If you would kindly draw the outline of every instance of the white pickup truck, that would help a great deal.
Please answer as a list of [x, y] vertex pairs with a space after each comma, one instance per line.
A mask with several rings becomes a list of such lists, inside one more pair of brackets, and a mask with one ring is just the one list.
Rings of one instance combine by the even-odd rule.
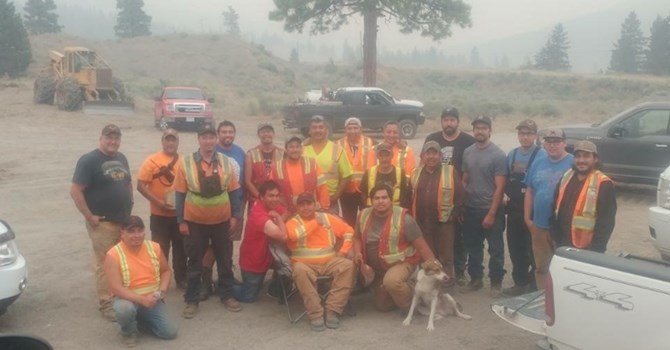
[[669, 167], [660, 175], [657, 188], [657, 205], [649, 208], [649, 229], [653, 244], [659, 251], [663, 260], [670, 261], [670, 167]]
[[625, 350], [638, 349], [653, 350], [670, 349], [670, 333], [668, 329], [670, 322], [670, 263], [631, 256], [609, 256], [604, 254], [572, 248], [562, 247], [557, 250], [550, 264], [550, 273], [545, 292], [539, 291], [508, 299], [497, 301], [492, 304], [492, 311], [504, 320], [523, 329], [547, 337], [541, 342], [545, 349], [560, 350], [571, 349], [578, 350]]

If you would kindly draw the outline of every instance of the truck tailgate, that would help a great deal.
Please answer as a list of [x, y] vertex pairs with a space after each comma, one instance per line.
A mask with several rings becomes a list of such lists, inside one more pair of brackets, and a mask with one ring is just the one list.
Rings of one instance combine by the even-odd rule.
[[546, 318], [544, 306], [545, 304], [545, 298], [544, 291], [537, 291], [516, 297], [495, 301], [491, 306], [492, 311], [501, 318], [515, 326], [530, 332], [540, 335], [546, 335], [546, 326], [545, 324]]

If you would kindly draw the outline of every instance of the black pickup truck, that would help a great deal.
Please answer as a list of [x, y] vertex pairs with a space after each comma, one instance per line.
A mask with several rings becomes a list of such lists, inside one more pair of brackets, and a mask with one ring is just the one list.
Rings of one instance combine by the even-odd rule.
[[623, 182], [655, 185], [658, 181], [659, 176], [670, 164], [670, 102], [646, 102], [633, 107], [600, 123], [560, 126], [566, 134], [568, 151], [572, 151], [575, 142], [579, 140], [589, 140], [597, 144], [602, 170], [613, 179]]
[[425, 117], [423, 113], [423, 104], [417, 101], [407, 100], [397, 100], [385, 91], [379, 88], [342, 88], [335, 91], [330, 100], [310, 102], [311, 101], [295, 103], [284, 108], [284, 118], [283, 123], [286, 128], [298, 128], [303, 135], [307, 136], [310, 120], [315, 115], [324, 116], [331, 131], [338, 131], [343, 129], [345, 120], [350, 117], [358, 117], [361, 121], [364, 129], [373, 130], [380, 130], [387, 121], [394, 120], [399, 122], [401, 138], [410, 139], [414, 137], [418, 126], [425, 122]]

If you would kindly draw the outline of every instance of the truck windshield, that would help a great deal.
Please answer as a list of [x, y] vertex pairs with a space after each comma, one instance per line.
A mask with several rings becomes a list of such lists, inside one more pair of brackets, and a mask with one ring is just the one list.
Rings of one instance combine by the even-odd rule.
[[186, 89], [170, 89], [165, 92], [164, 98], [171, 99], [182, 99], [201, 100], [205, 99], [202, 92], [200, 90]]

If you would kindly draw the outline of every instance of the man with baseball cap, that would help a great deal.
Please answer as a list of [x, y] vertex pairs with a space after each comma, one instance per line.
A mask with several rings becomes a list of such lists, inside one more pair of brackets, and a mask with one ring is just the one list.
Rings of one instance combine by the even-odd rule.
[[412, 194], [408, 175], [403, 168], [397, 166], [392, 163], [393, 155], [393, 146], [385, 142], [376, 145], [377, 160], [378, 164], [373, 166], [363, 174], [361, 185], [362, 198], [365, 208], [372, 205], [369, 191], [378, 184], [384, 184], [393, 189], [392, 204], [409, 210], [411, 208]]
[[604, 253], [615, 225], [615, 219], [617, 208], [616, 197], [612, 180], [596, 168], [599, 160], [596, 145], [589, 141], [578, 141], [574, 147], [574, 163], [571, 169], [564, 174], [558, 186], [556, 198], [554, 205], [554, 216], [551, 228], [553, 239], [557, 246], [569, 246]]
[[555, 247], [549, 231], [554, 199], [554, 191], [564, 173], [572, 166], [573, 156], [566, 151], [565, 133], [559, 127], [546, 130], [543, 136], [545, 150], [548, 156], [537, 158], [529, 168], [523, 182], [526, 186], [524, 197], [524, 220], [531, 234], [532, 248], [535, 265], [535, 279], [536, 287], [540, 290], [544, 289], [550, 261]]
[[[322, 331], [326, 328], [334, 329], [339, 328], [339, 317], [342, 313], [347, 303], [353, 285], [355, 273], [354, 263], [346, 257], [352, 247], [354, 231], [352, 227], [338, 217], [328, 213], [316, 211], [315, 197], [312, 193], [306, 192], [297, 197], [298, 213], [286, 222], [287, 239], [286, 243], [291, 254], [293, 277], [296, 286], [302, 297], [312, 331]], [[317, 292], [316, 277], [325, 275], [333, 277], [332, 285], [325, 302], [325, 323], [324, 320], [324, 307]], [[336, 251], [336, 240], [342, 241], [341, 247]]]
[[412, 212], [429, 246], [444, 267], [445, 271], [450, 277], [454, 278], [454, 224], [461, 217], [465, 195], [460, 176], [453, 165], [441, 163], [441, 146], [435, 141], [429, 141], [424, 144], [421, 154], [422, 165], [415, 169], [411, 179], [413, 197], [412, 202]]
[[340, 198], [342, 206], [342, 216], [347, 223], [352, 227], [355, 223], [359, 210], [363, 208], [363, 204], [361, 200], [361, 182], [363, 174], [371, 167], [375, 165], [376, 161], [374, 149], [374, 141], [370, 138], [362, 134], [362, 125], [360, 119], [355, 117], [351, 117], [346, 120], [344, 126], [346, 135], [337, 142], [343, 149], [352, 169], [352, 175]]
[[112, 302], [103, 266], [106, 253], [112, 247], [119, 242], [121, 224], [130, 215], [133, 204], [133, 189], [127, 157], [118, 151], [121, 143], [121, 129], [112, 123], [103, 127], [99, 140], [98, 148], [82, 156], [78, 161], [73, 175], [70, 193], [75, 205], [86, 221], [86, 228], [92, 243], [95, 260], [96, 284], [100, 310], [104, 319], [114, 322], [115, 318], [112, 308]]
[[492, 121], [488, 116], [480, 115], [472, 123], [476, 143], [465, 150], [463, 156], [463, 182], [467, 192], [463, 222], [463, 230], [464, 242], [468, 252], [468, 273], [471, 278], [467, 288], [468, 291], [475, 291], [483, 288], [483, 256], [484, 240], [488, 242], [489, 262], [490, 292], [492, 297], [499, 297], [502, 292], [502, 281], [505, 273], [504, 266], [504, 251], [503, 234], [505, 223], [504, 211], [502, 205], [507, 173], [506, 155], [498, 146], [491, 142]]
[[510, 151], [507, 157], [508, 175], [505, 190], [506, 195], [505, 208], [507, 216], [507, 237], [508, 249], [512, 266], [512, 274], [514, 286], [503, 290], [503, 294], [510, 296], [516, 296], [526, 293], [530, 287], [534, 285], [534, 266], [531, 242], [531, 235], [524, 220], [524, 198], [526, 187], [524, 180], [528, 169], [538, 157], [545, 157], [546, 153], [542, 148], [536, 145], [537, 132], [538, 126], [533, 120], [527, 119], [520, 122], [517, 126], [517, 135], [520, 146]]
[[174, 191], [172, 186], [176, 172], [175, 168], [179, 159], [178, 149], [179, 143], [179, 135], [175, 129], [169, 128], [164, 130], [161, 140], [162, 150], [147, 157], [140, 167], [137, 177], [138, 181], [137, 190], [150, 202], [150, 220], [151, 239], [159, 244], [167, 260], [172, 249], [173, 258], [172, 260], [175, 279], [178, 287], [182, 289], [186, 288], [186, 259], [182, 236], [179, 232], [179, 227], [176, 216]]
[[[459, 175], [462, 175], [462, 160], [464, 150], [476, 142], [474, 137], [464, 132], [459, 129], [460, 117], [459, 111], [455, 107], [449, 106], [444, 108], [441, 114], [441, 124], [442, 130], [430, 134], [426, 137], [425, 142], [434, 141], [440, 145], [441, 149], [441, 159], [443, 164], [449, 164], [454, 166]], [[462, 225], [456, 221], [455, 226], [454, 257], [455, 272], [458, 285], [463, 285], [468, 282], [465, 277], [465, 272], [467, 257], [466, 250], [463, 244], [462, 229]]]
[[257, 127], [257, 135], [261, 143], [255, 147], [248, 150], [244, 164], [244, 185], [247, 192], [248, 202], [248, 207], [250, 210], [254, 202], [259, 196], [258, 187], [265, 181], [271, 179], [272, 170], [276, 165], [284, 157], [284, 150], [280, 147], [274, 144], [274, 139], [275, 131], [273, 125], [267, 122], [260, 122]]
[[197, 312], [200, 299], [202, 264], [202, 260], [207, 248], [211, 244], [216, 259], [218, 274], [218, 290], [221, 301], [226, 309], [233, 312], [239, 312], [243, 308], [233, 296], [234, 277], [231, 265], [232, 261], [228, 260], [226, 253], [232, 243], [229, 234], [241, 220], [242, 211], [241, 202], [238, 191], [240, 186], [228, 157], [215, 151], [217, 140], [216, 128], [206, 123], [198, 132], [199, 149], [195, 153], [183, 155], [175, 177], [174, 186], [176, 194], [176, 210], [180, 233], [185, 236], [185, 249], [188, 257], [187, 272], [187, 287], [184, 297], [186, 304], [182, 316], [187, 319], [193, 318]]
[[114, 296], [113, 307], [123, 340], [124, 345], [128, 347], [136, 347], [140, 328], [147, 329], [157, 337], [163, 339], [174, 339], [177, 335], [177, 328], [171, 320], [164, 299], [171, 281], [171, 272], [165, 255], [161, 251], [159, 244], [145, 239], [145, 227], [141, 218], [133, 215], [128, 217], [121, 225], [121, 241], [110, 249], [106, 254], [104, 266], [110, 290]]

